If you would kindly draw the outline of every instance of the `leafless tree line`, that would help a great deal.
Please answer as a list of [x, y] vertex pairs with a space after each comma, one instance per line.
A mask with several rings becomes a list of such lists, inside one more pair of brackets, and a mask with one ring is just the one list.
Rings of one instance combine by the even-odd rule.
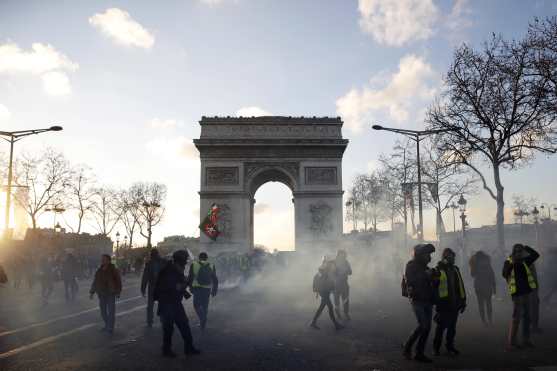
[[[35, 155], [23, 155], [15, 160], [13, 183], [15, 184], [13, 195], [14, 199], [27, 213], [32, 228], [37, 228], [38, 218], [46, 212], [57, 212], [68, 211], [73, 217], [62, 217], [67, 228], [74, 233], [81, 233], [86, 226], [100, 234], [109, 235], [119, 226], [123, 227], [129, 240], [129, 245], [133, 247], [134, 239], [137, 233], [146, 238], [147, 247], [151, 247], [153, 228], [161, 222], [165, 211], [166, 185], [154, 182], [136, 182], [126, 189], [119, 189], [99, 183], [91, 168], [82, 164], [72, 165], [62, 153], [50, 147]], [[1, 174], [5, 178], [5, 172]]]
[[[377, 223], [390, 222], [392, 230], [395, 223], [406, 219], [411, 227], [411, 235], [417, 235], [417, 229], [415, 218], [417, 204], [417, 165], [415, 147], [412, 141], [397, 142], [390, 153], [381, 155], [379, 159], [379, 167], [368, 174], [360, 174], [355, 177], [349, 190], [349, 204], [347, 204], [347, 219], [353, 222], [356, 227], [360, 221], [365, 231], [377, 231]], [[468, 170], [452, 163], [438, 147], [434, 140], [427, 141], [426, 156], [421, 159], [422, 174], [423, 200], [424, 208], [434, 208], [437, 217], [436, 228], [438, 235], [445, 230], [442, 215], [455, 202], [455, 198], [462, 194], [472, 194], [476, 192], [476, 180]]]

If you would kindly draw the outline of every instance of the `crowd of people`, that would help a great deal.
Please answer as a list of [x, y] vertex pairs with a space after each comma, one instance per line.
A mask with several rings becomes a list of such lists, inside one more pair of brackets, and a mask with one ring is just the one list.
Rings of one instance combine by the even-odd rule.
[[[433, 342], [433, 355], [440, 355], [443, 340], [448, 354], [455, 356], [461, 354], [455, 344], [456, 333], [459, 316], [467, 309], [467, 295], [464, 280], [459, 268], [455, 264], [456, 253], [449, 248], [444, 248], [440, 260], [434, 268], [430, 268], [431, 256], [435, 251], [433, 244], [419, 244], [414, 247], [412, 260], [407, 263], [401, 285], [402, 295], [409, 298], [412, 310], [416, 318], [417, 326], [403, 345], [403, 357], [421, 362], [429, 363], [433, 360], [424, 354], [432, 324], [435, 321], [436, 327]], [[533, 347], [530, 332], [541, 332], [539, 325], [540, 300], [539, 295], [539, 282], [535, 264], [540, 255], [533, 248], [520, 244], [515, 244], [510, 255], [506, 259], [503, 266], [502, 275], [507, 285], [508, 294], [512, 297], [513, 309], [507, 340], [507, 350], [512, 351]], [[496, 293], [497, 282], [489, 255], [482, 251], [478, 251], [469, 259], [470, 274], [474, 282], [474, 289], [478, 303], [479, 313], [482, 323], [486, 326], [491, 326], [493, 322], [492, 298]], [[521, 341], [518, 340], [519, 327], [521, 331]]]

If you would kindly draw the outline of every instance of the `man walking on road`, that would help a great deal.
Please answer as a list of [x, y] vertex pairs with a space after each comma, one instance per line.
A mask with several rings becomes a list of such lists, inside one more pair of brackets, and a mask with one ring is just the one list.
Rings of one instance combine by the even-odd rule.
[[105, 324], [102, 330], [112, 334], [114, 330], [115, 322], [115, 313], [116, 299], [120, 296], [122, 289], [121, 277], [117, 268], [112, 264], [110, 255], [103, 254], [102, 257], [102, 261], [101, 265], [95, 273], [95, 277], [90, 290], [90, 298], [92, 299], [94, 294], [96, 293], [99, 299], [99, 305], [102, 318]]
[[336, 257], [335, 262], [336, 269], [334, 297], [335, 311], [337, 318], [341, 320], [341, 301], [345, 319], [350, 321], [349, 308], [349, 291], [348, 276], [352, 275], [352, 271], [351, 266], [347, 259], [347, 255], [345, 250], [339, 250]]
[[63, 263], [62, 268], [62, 278], [64, 282], [65, 295], [66, 301], [70, 302], [75, 300], [75, 297], [78, 290], [77, 278], [78, 272], [78, 261], [72, 253], [68, 253]]
[[193, 355], [201, 353], [193, 345], [193, 341], [188, 319], [183, 306], [181, 302], [184, 297], [188, 298], [191, 296], [187, 290], [187, 284], [184, 272], [188, 259], [188, 253], [184, 250], [179, 250], [173, 253], [173, 261], [167, 264], [160, 273], [157, 281], [154, 296], [155, 300], [159, 301], [158, 308], [158, 314], [161, 320], [163, 329], [163, 343], [162, 352], [163, 356], [173, 358], [177, 356], [172, 350], [172, 338], [175, 324], [178, 328], [182, 336], [184, 344], [184, 353], [187, 355]]
[[215, 265], [209, 262], [207, 253], [203, 252], [199, 254], [199, 260], [195, 261], [191, 264], [188, 276], [187, 283], [191, 288], [193, 296], [193, 305], [200, 322], [200, 326], [203, 331], [206, 327], [210, 297], [211, 296], [216, 297], [218, 287], [218, 278], [217, 278]]
[[442, 254], [442, 259], [438, 264], [436, 269], [439, 276], [435, 320], [437, 324], [433, 343], [435, 355], [440, 355], [440, 350], [442, 343], [444, 333], [446, 329], [446, 349], [449, 354], [454, 355], [459, 355], [460, 353], [455, 347], [454, 341], [456, 334], [456, 327], [459, 313], [463, 313], [466, 307], [466, 296], [463, 279], [458, 268], [455, 264], [455, 254], [451, 248], [445, 248]]
[[147, 294], [147, 326], [151, 328], [153, 324], [154, 308], [154, 293], [157, 279], [161, 270], [164, 266], [165, 260], [161, 258], [157, 249], [153, 248], [150, 253], [150, 260], [145, 265], [143, 272], [141, 286], [141, 292], [144, 298]]
[[55, 268], [53, 263], [53, 259], [49, 256], [44, 256], [40, 263], [39, 269], [41, 284], [41, 294], [43, 301], [43, 305], [47, 305], [49, 298], [52, 293], [54, 287], [55, 273]]
[[407, 263], [403, 279], [402, 290], [402, 294], [410, 299], [411, 306], [418, 323], [417, 327], [410, 336], [403, 347], [403, 356], [407, 359], [412, 359], [412, 349], [417, 340], [415, 352], [414, 360], [426, 363], [432, 363], [431, 359], [425, 356], [425, 348], [431, 327], [434, 296], [434, 285], [435, 273], [427, 266], [431, 261], [431, 255], [435, 250], [434, 246], [430, 244], [419, 244], [414, 247], [414, 258]]
[[480, 250], [470, 258], [470, 271], [471, 275], [474, 280], [474, 287], [477, 298], [480, 317], [484, 326], [492, 326], [492, 298], [496, 293], [496, 284], [494, 272], [491, 263], [490, 256]]
[[[514, 244], [511, 256], [508, 257], [504, 264], [502, 274], [508, 284], [509, 293], [511, 294], [513, 303], [513, 310], [512, 319], [509, 331], [507, 349], [510, 351], [519, 349], [523, 347], [534, 347], [530, 340], [530, 321], [531, 317], [530, 295], [533, 290], [537, 288], [536, 280], [531, 270], [531, 266], [540, 256], [535, 250], [527, 246], [520, 244]], [[522, 346], [517, 343], [518, 328], [522, 324]]]

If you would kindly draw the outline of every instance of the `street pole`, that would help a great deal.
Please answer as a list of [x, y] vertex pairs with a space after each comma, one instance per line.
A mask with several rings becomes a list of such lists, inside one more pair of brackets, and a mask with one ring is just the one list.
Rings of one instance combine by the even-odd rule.
[[420, 151], [420, 139], [419, 134], [416, 135], [417, 155], [418, 186], [419, 220], [420, 226], [419, 224], [418, 236], [419, 242], [423, 242], [423, 218], [422, 195], [422, 189], [421, 174]]
[[10, 155], [9, 159], [8, 178], [8, 183], [6, 193], [6, 199], [5, 222], [5, 230], [6, 235], [9, 228], [10, 219], [11, 197], [12, 180], [13, 164], [13, 155], [15, 139], [14, 137], [11, 137], [9, 141], [10, 143]]

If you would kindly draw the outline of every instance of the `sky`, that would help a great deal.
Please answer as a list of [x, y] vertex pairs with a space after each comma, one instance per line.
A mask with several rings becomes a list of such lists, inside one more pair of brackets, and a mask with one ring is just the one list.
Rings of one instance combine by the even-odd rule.
[[[373, 171], [380, 154], [390, 152], [396, 138], [393, 134], [369, 130], [372, 123], [416, 129], [423, 127], [424, 113], [442, 87], [442, 77], [449, 66], [454, 48], [465, 41], [476, 48], [494, 32], [511, 39], [523, 36], [529, 21], [557, 13], [556, 1], [383, 0], [169, 0], [162, 2], [144, 1], [0, 0], [0, 130], [17, 130], [61, 124], [65, 131], [28, 138], [17, 144], [16, 153], [33, 152], [50, 145], [62, 151], [72, 162], [90, 165], [101, 183], [124, 188], [136, 181], [158, 181], [168, 186], [165, 220], [155, 230], [155, 241], [167, 235], [199, 235], [199, 156], [191, 140], [199, 136], [200, 116], [237, 115], [341, 116], [344, 121], [343, 136], [351, 141], [343, 160], [343, 181], [345, 191], [356, 174]], [[271, 248], [290, 249], [293, 244], [293, 209], [290, 190], [282, 184], [268, 183], [256, 193], [256, 242]], [[523, 194], [547, 203], [557, 202], [552, 189], [556, 181], [555, 158], [538, 157], [531, 167], [503, 175], [508, 207], [512, 194]], [[495, 222], [495, 202], [484, 192], [469, 197], [468, 214], [472, 228]], [[425, 232], [431, 236], [434, 226], [432, 212], [426, 211]], [[46, 215], [40, 221], [43, 226], [50, 226], [53, 217]], [[452, 216], [447, 213], [445, 219], [452, 228]]]

